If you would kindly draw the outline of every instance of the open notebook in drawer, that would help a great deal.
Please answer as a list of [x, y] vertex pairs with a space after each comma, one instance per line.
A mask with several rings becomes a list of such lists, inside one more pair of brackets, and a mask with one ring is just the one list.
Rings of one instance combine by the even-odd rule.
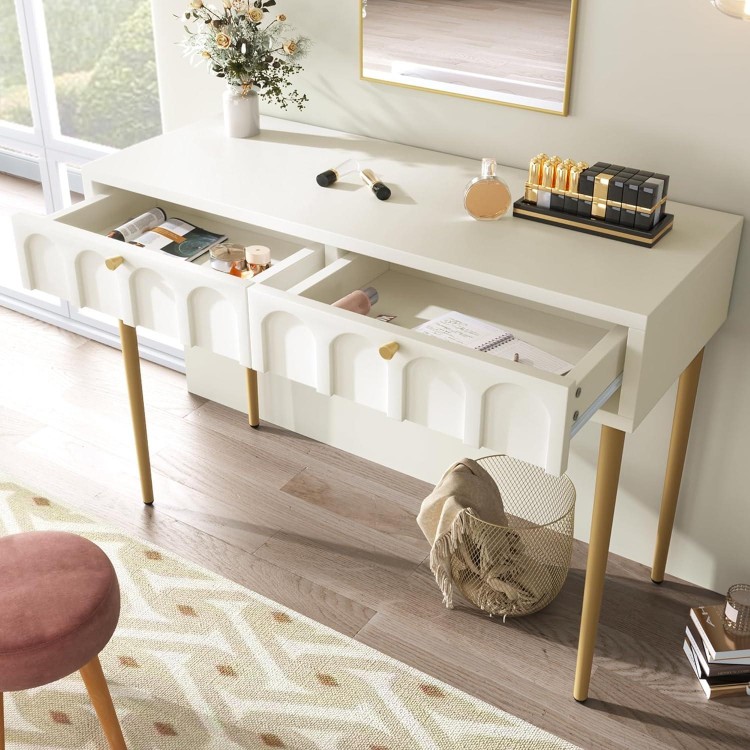
[[[262, 282], [249, 291], [254, 361], [257, 367], [309, 385], [321, 392], [341, 396], [383, 412], [396, 419], [406, 419], [459, 438], [468, 444], [506, 452], [544, 466], [549, 472], [560, 473], [566, 466], [569, 440], [595, 409], [617, 389], [624, 359], [626, 329], [557, 314], [469, 286], [350, 253], [287, 290], [272, 288]], [[415, 327], [452, 309], [499, 325], [520, 338], [574, 364], [568, 375], [560, 376], [415, 332]], [[353, 289], [374, 286], [380, 296], [369, 317], [330, 306]], [[380, 346], [397, 343], [397, 353], [388, 361], [379, 356]], [[397, 316], [390, 323], [375, 319], [378, 314]]]

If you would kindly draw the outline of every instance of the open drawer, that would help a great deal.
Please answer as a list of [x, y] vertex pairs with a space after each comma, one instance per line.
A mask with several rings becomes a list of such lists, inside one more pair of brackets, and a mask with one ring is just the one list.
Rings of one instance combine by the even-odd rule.
[[[544, 467], [549, 473], [561, 474], [567, 466], [569, 440], [620, 386], [628, 329], [582, 318], [563, 317], [548, 310], [458, 282], [350, 253], [298, 283], [285, 284], [283, 271], [269, 275], [249, 290], [252, 357], [256, 370], [272, 372], [310, 386], [327, 395], [337, 395], [382, 412], [397, 420], [408, 420], [463, 440], [467, 445], [509, 454]], [[561, 376], [412, 331], [415, 326], [448, 311], [456, 311], [492, 322], [534, 345], [573, 364], [569, 373]], [[353, 290], [373, 285], [380, 296], [368, 317], [329, 306]], [[399, 346], [391, 359], [384, 358], [379, 349], [392, 342]], [[373, 316], [395, 315], [393, 322], [382, 322]]]
[[[22, 279], [26, 287], [55, 295], [80, 308], [89, 308], [122, 320], [129, 325], [141, 326], [180, 340], [185, 346], [199, 346], [236, 360], [247, 367], [251, 366], [248, 324], [247, 289], [258, 277], [242, 279], [211, 269], [207, 254], [192, 262], [108, 238], [107, 233], [128, 219], [158, 205], [170, 218], [175, 217], [209, 230], [228, 235], [229, 240], [245, 245], [262, 244], [272, 248], [272, 266], [286, 266], [295, 262], [295, 254], [304, 247], [301, 241], [146, 196], [114, 189], [110, 194], [97, 196], [51, 216], [15, 215], [13, 221]], [[302, 267], [308, 274], [323, 266], [323, 250], [319, 248], [303, 253]], [[121, 256], [125, 261], [113, 271], [106, 268], [105, 259]]]

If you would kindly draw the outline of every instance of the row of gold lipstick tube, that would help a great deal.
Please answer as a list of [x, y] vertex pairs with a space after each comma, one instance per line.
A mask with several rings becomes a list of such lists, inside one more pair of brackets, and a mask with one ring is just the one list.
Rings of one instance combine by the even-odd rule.
[[529, 175], [524, 198], [526, 202], [535, 204], [544, 208], [549, 208], [553, 190], [575, 193], [578, 193], [580, 174], [590, 166], [585, 162], [574, 162], [570, 159], [563, 160], [558, 156], [549, 157], [547, 154], [541, 153], [530, 160]]

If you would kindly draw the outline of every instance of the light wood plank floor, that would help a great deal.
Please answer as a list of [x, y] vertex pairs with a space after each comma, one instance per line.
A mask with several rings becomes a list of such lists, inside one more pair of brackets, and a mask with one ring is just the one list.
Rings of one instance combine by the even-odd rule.
[[750, 699], [706, 702], [680, 650], [689, 604], [719, 601], [719, 596], [673, 579], [656, 588], [643, 567], [611, 555], [590, 699], [585, 706], [574, 703], [571, 694], [586, 547], [576, 543], [573, 570], [561, 595], [548, 609], [532, 617], [503, 623], [465, 607], [445, 611], [427, 565], [428, 547], [415, 525], [415, 513], [428, 488], [424, 483], [266, 424], [258, 431], [248, 429], [244, 415], [187, 394], [183, 376], [146, 362], [143, 367], [157, 500], [151, 509], [141, 504], [119, 352], [0, 308], [0, 469], [31, 488], [160, 545], [583, 747], [592, 749], [743, 748], [750, 746]]

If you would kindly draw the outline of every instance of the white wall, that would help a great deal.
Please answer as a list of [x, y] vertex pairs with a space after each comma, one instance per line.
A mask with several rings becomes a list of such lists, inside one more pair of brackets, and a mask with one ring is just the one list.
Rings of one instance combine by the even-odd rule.
[[[671, 195], [677, 200], [750, 216], [750, 25], [722, 16], [705, 0], [580, 0], [570, 114], [567, 118], [360, 81], [358, 70], [358, 3], [354, 0], [279, 0], [278, 7], [316, 44], [299, 84], [312, 100], [304, 113], [291, 112], [286, 116], [317, 124], [472, 157], [496, 156], [501, 163], [524, 168], [530, 156], [541, 150], [588, 161], [607, 160], [671, 174]], [[707, 349], [668, 572], [721, 591], [734, 581], [750, 581], [750, 477], [744, 473], [750, 464], [750, 235], [745, 230], [729, 320]], [[627, 442], [612, 550], [650, 565], [674, 399], [674, 388]], [[202, 70], [192, 70], [175, 44], [181, 37], [181, 23], [173, 18], [187, 3], [163, 0], [154, 9], [165, 125], [170, 128], [220, 109], [221, 84]], [[599, 431], [589, 424], [576, 439], [569, 472], [579, 491], [576, 536], [587, 539]]]

